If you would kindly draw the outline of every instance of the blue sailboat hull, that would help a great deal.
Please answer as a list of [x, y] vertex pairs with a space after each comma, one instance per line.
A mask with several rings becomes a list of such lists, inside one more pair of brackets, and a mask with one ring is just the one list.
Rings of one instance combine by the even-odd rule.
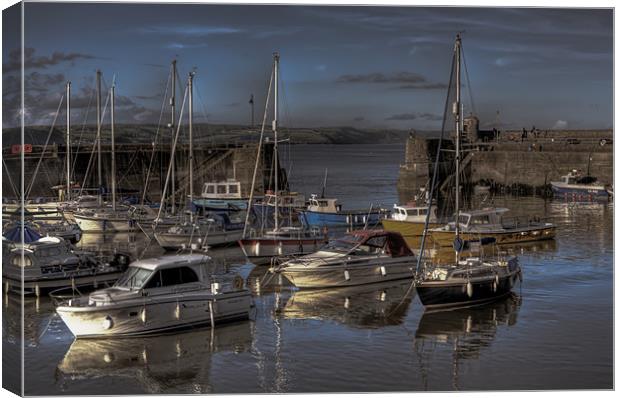
[[369, 213], [364, 211], [344, 211], [336, 213], [318, 212], [308, 210], [300, 211], [302, 224], [307, 227], [338, 226], [362, 226], [366, 225], [370, 226], [374, 226], [378, 224], [385, 212], [379, 211], [374, 211]]

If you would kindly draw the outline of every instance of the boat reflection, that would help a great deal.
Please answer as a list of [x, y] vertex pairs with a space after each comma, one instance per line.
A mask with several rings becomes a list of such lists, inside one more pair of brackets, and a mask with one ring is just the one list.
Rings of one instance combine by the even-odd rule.
[[[40, 344], [40, 339], [52, 323], [54, 316], [54, 307], [50, 299], [31, 296], [24, 296], [24, 345], [30, 347], [36, 347]], [[21, 340], [21, 302], [22, 298], [21, 295], [5, 294], [3, 298], [3, 319], [2, 323], [3, 335], [4, 340], [12, 344], [19, 344]]]
[[[494, 256], [498, 253], [505, 255], [523, 255], [527, 254], [536, 255], [549, 255], [558, 252], [558, 242], [554, 239], [540, 241], [506, 244], [499, 246], [493, 245], [483, 248], [482, 252], [487, 256]], [[436, 264], [443, 264], [455, 261], [454, 260], [455, 253], [453, 248], [440, 248], [436, 249], [425, 250], [425, 255], [430, 257], [432, 262]], [[481, 253], [478, 251], [464, 251], [460, 253], [463, 259], [468, 256], [477, 256]]]
[[438, 344], [451, 344], [458, 358], [477, 358], [481, 350], [491, 344], [499, 327], [505, 326], [509, 327], [516, 325], [518, 312], [521, 305], [521, 298], [513, 294], [507, 298], [487, 305], [448, 311], [427, 311], [421, 316], [415, 336], [416, 344], [422, 345], [429, 341], [434, 347]]
[[363, 328], [377, 328], [389, 325], [398, 325], [402, 324], [415, 293], [411, 279], [331, 289], [301, 290], [293, 292], [284, 306], [278, 310], [280, 315], [287, 319], [307, 319], [336, 321], [352, 327]]
[[241, 322], [208, 329], [195, 330], [188, 332], [163, 335], [145, 338], [83, 339], [75, 340], [57, 367], [57, 379], [65, 391], [68, 384], [74, 381], [114, 377], [120, 377], [135, 380], [149, 393], [161, 393], [172, 387], [187, 386], [185, 393], [204, 393], [211, 392], [210, 378], [211, 366], [211, 356], [216, 353], [223, 352], [241, 353], [250, 351], [253, 337], [251, 322]]

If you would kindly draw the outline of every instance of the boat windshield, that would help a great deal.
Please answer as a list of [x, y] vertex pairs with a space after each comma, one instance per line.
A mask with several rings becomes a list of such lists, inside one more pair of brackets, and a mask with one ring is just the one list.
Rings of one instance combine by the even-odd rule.
[[136, 289], [140, 289], [148, 279], [152, 272], [152, 271], [143, 268], [135, 267], [130, 267], [120, 279], [115, 283], [115, 287], [127, 288], [131, 290]]
[[344, 238], [331, 240], [320, 249], [326, 251], [331, 251], [336, 252], [347, 253], [357, 246], [363, 239], [362, 237], [354, 236], [345, 236]]

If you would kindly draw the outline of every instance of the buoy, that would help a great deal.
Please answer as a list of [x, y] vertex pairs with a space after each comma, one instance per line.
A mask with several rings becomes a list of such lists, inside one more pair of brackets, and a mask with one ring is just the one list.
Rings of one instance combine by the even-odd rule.
[[473, 286], [470, 281], [469, 283], [468, 281], [467, 286], [467, 294], [470, 299], [473, 295]]
[[350, 276], [348, 270], [345, 270], [344, 273], [344, 277], [346, 281], [349, 281], [350, 280]]

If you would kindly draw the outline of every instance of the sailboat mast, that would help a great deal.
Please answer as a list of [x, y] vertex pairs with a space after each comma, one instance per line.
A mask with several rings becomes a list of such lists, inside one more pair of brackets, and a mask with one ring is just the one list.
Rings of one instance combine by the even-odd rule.
[[115, 132], [114, 128], [115, 124], [115, 84], [113, 83], [111, 87], [111, 91], [110, 93], [111, 99], [110, 103], [111, 107], [111, 164], [111, 179], [112, 201], [112, 208], [115, 213], [116, 209], [116, 171], [115, 148]]
[[275, 189], [275, 201], [274, 218], [275, 230], [278, 230], [279, 226], [279, 206], [278, 202], [279, 198], [278, 192], [279, 178], [279, 170], [278, 147], [278, 134], [277, 130], [278, 114], [278, 87], [279, 79], [278, 74], [279, 70], [279, 52], [273, 53], [274, 59], [274, 77], [275, 81], [274, 98], [274, 118], [272, 126], [274, 134], [274, 149]]
[[[458, 239], [460, 229], [459, 223], [460, 207], [460, 160], [461, 155], [460, 150], [461, 126], [461, 77], [460, 75], [461, 71], [460, 67], [461, 49], [461, 40], [460, 35], [457, 35], [455, 46], [456, 83], [456, 100], [453, 107], [453, 112], [455, 116], [456, 137], [455, 135], [456, 170], [455, 181], [456, 185], [455, 204], [455, 211], [456, 215], [455, 224], [455, 234]], [[457, 255], [457, 261], [458, 259], [458, 253]]]
[[[193, 82], [194, 72], [190, 72], [189, 75], [188, 85], [189, 95], [189, 198], [190, 206], [192, 206], [193, 200]], [[193, 213], [189, 216], [193, 218]]]
[[[171, 147], [172, 151], [174, 147], [175, 135], [175, 107], [176, 85], [176, 59], [172, 61], [172, 65], [171, 90], [172, 94], [170, 99], [171, 113], [171, 121], [170, 125], [172, 142]], [[174, 215], [176, 211], [175, 200], [175, 168], [173, 162], [171, 173], [171, 211]], [[174, 159], [174, 155], [173, 157], [171, 153], [171, 159]]]
[[97, 100], [97, 151], [98, 173], [98, 190], [99, 188], [98, 203], [100, 207], [102, 204], [102, 168], [101, 145], [101, 71], [97, 70], [96, 74], [97, 96], [96, 94]]
[[69, 80], [66, 85], [66, 176], [67, 174], [66, 187], [65, 200], [67, 201], [71, 200], [71, 168], [70, 170], [71, 162], [70, 134], [70, 103], [71, 83]]

